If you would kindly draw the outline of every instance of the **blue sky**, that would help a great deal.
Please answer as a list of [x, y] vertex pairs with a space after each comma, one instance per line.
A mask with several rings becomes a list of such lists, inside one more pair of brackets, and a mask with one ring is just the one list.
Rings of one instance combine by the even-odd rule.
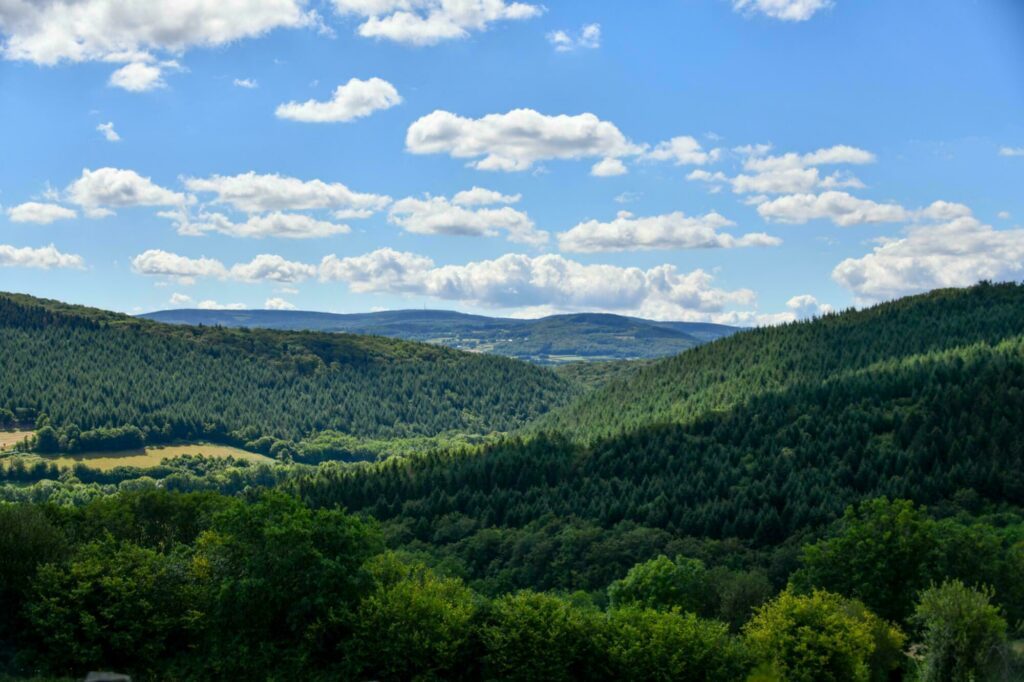
[[177, 0], [173, 3], [61, 0], [33, 3], [0, 3], [0, 206], [0, 288], [130, 312], [196, 306], [292, 307], [343, 312], [425, 306], [513, 316], [587, 310], [745, 324], [769, 323], [981, 279], [1021, 279], [1024, 262], [1024, 5], [1013, 0], [655, 0], [641, 4], [607, 0], [537, 3], [496, 0], [238, 0], [230, 11], [217, 0]]

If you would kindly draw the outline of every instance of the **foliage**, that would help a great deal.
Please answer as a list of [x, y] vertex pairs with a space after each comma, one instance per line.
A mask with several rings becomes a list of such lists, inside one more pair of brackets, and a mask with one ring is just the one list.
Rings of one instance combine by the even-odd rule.
[[924, 656], [922, 670], [922, 682], [972, 682], [995, 679], [1001, 664], [1005, 664], [1006, 622], [991, 601], [994, 592], [987, 588], [973, 589], [956, 579], [929, 588], [922, 593], [914, 613], [913, 621], [923, 629]]
[[701, 560], [678, 556], [674, 561], [663, 555], [633, 567], [623, 579], [613, 582], [608, 590], [610, 606], [637, 606], [655, 609], [678, 609], [684, 612], [707, 614], [712, 608], [708, 571]]
[[882, 646], [885, 651], [900, 650], [905, 637], [895, 626], [887, 625], [860, 605], [828, 592], [817, 590], [808, 595], [799, 595], [787, 589], [775, 599], [759, 609], [745, 628], [746, 641], [754, 655], [765, 662], [783, 679], [794, 682], [855, 682], [887, 678], [891, 657], [874, 658], [873, 653]]
[[110, 313], [5, 293], [0, 296], [0, 375], [4, 377], [0, 407], [20, 415], [48, 415], [52, 432], [41, 425], [36, 444], [38, 451], [135, 444], [136, 428], [149, 443], [202, 438], [242, 445], [263, 435], [295, 441], [327, 429], [360, 436], [387, 437], [431, 436], [454, 430], [479, 434], [512, 429], [565, 401], [575, 389], [549, 371], [509, 359], [375, 337], [338, 334], [166, 325]]
[[548, 680], [555, 682], [566, 680], [592, 679], [601, 675], [601, 667], [594, 665], [599, 661], [602, 649], [600, 636], [600, 612], [578, 607], [565, 598], [527, 591], [496, 598], [488, 611], [480, 631], [485, 653], [484, 665], [487, 679], [530, 680]]
[[437, 576], [422, 565], [404, 565], [392, 555], [381, 555], [372, 560], [367, 568], [375, 585], [361, 602], [355, 615], [355, 630], [352, 656], [363, 676], [383, 680], [408, 680], [451, 679], [461, 676], [460, 664], [466, 660], [472, 621], [476, 608], [474, 596], [459, 580]]
[[70, 675], [80, 671], [102, 667], [158, 669], [172, 657], [185, 651], [184, 642], [195, 613], [188, 597], [188, 573], [177, 558], [128, 543], [121, 543], [109, 539], [83, 544], [66, 566], [43, 565], [35, 578], [31, 600], [27, 603], [27, 619], [34, 637], [39, 639], [36, 663], [52, 671]]
[[630, 607], [610, 611], [608, 615], [608, 656], [610, 660], [611, 678], [618, 680], [655, 681], [692, 680], [696, 682], [719, 680], [725, 682], [742, 679], [748, 667], [748, 659], [740, 644], [729, 635], [727, 627], [722, 623], [701, 619], [693, 614]]

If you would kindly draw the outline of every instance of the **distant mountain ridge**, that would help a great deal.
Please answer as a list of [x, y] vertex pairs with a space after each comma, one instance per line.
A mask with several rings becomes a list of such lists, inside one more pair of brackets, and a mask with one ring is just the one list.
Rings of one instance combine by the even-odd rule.
[[560, 364], [565, 362], [657, 358], [669, 356], [739, 331], [737, 327], [707, 323], [669, 321], [663, 322], [605, 313], [584, 313], [557, 315], [536, 319], [497, 318], [442, 310], [406, 310], [345, 314], [305, 311], [176, 309], [149, 313], [139, 316], [153, 321], [176, 324], [369, 334], [437, 344], [459, 349], [509, 356], [542, 364]]

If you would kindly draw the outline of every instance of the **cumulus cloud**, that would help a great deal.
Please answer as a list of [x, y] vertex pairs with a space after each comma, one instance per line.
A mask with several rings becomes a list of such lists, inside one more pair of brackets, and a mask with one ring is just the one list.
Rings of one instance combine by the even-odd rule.
[[214, 232], [241, 238], [262, 238], [271, 237], [298, 239], [319, 238], [351, 232], [347, 225], [320, 220], [305, 214], [287, 213], [276, 211], [261, 215], [251, 215], [243, 222], [236, 222], [221, 213], [201, 211], [194, 221], [185, 211], [174, 213], [163, 213], [161, 217], [168, 217], [175, 221], [178, 233], [187, 236], [199, 236], [207, 233]]
[[67, 187], [66, 193], [69, 201], [82, 207], [86, 214], [91, 217], [101, 217], [111, 214], [113, 208], [140, 206], [174, 206], [186, 204], [185, 195], [164, 188], [152, 182], [149, 178], [141, 176], [133, 170], [105, 167], [96, 170], [84, 169], [80, 178]]
[[832, 6], [832, 0], [732, 0], [733, 7], [736, 11], [744, 13], [759, 13], [772, 18], [787, 21], [806, 21], [819, 11]]
[[124, 2], [120, 0], [48, 0], [43, 2], [13, 1], [0, 3], [0, 33], [4, 36], [0, 52], [5, 59], [27, 61], [42, 65], [53, 65], [63, 62], [99, 61], [126, 64], [111, 76], [110, 84], [136, 92], [162, 86], [162, 70], [178, 66], [172, 62], [156, 62], [153, 53], [181, 54], [191, 48], [222, 46], [240, 39], [258, 36], [280, 27], [299, 27], [315, 25], [320, 21], [315, 12], [305, 9], [305, 0], [176, 0], [172, 3], [148, 2]]
[[212, 203], [229, 205], [238, 210], [248, 213], [257, 213], [267, 211], [322, 209], [337, 209], [378, 210], [387, 206], [391, 198], [383, 195], [354, 192], [342, 183], [328, 183], [317, 179], [306, 181], [276, 174], [259, 174], [250, 172], [233, 176], [214, 175], [208, 178], [186, 178], [185, 185], [190, 191], [198, 193], [215, 193]]
[[544, 10], [537, 5], [501, 0], [333, 0], [336, 11], [343, 15], [354, 15], [362, 19], [357, 32], [364, 37], [383, 39], [419, 46], [434, 45], [443, 41], [466, 38], [472, 31], [484, 31], [493, 23], [500, 21], [529, 19], [540, 15]]
[[243, 303], [220, 303], [211, 299], [207, 299], [199, 302], [196, 307], [199, 309], [208, 310], [244, 310], [249, 307]]
[[1000, 148], [999, 153], [1000, 156], [1009, 157], [1024, 157], [1024, 147], [1017, 147], [1017, 148], [1005, 146]]
[[547, 34], [547, 38], [557, 52], [568, 52], [580, 49], [595, 49], [600, 47], [601, 41], [601, 28], [599, 23], [591, 23], [583, 26], [578, 33], [574, 35], [565, 30], [556, 30]]
[[453, 204], [464, 206], [474, 206], [500, 204], [508, 204], [520, 202], [521, 194], [505, 195], [496, 191], [474, 186], [470, 190], [466, 190], [456, 193], [452, 199]]
[[30, 247], [15, 247], [10, 245], [0, 244], [0, 267], [27, 267], [43, 269], [58, 268], [75, 268], [80, 269], [84, 267], [84, 260], [80, 255], [62, 253], [52, 244], [45, 247], [34, 248]]
[[247, 283], [264, 282], [272, 282], [288, 284], [302, 281], [316, 276], [318, 271], [316, 266], [287, 260], [279, 255], [263, 254], [257, 256], [247, 263], [238, 263], [229, 268], [218, 260], [204, 257], [192, 258], [157, 249], [150, 249], [132, 258], [132, 270], [138, 274], [171, 278], [183, 284], [191, 284], [201, 278], [231, 279]]
[[436, 266], [430, 258], [385, 248], [362, 256], [342, 258], [332, 255], [323, 258], [320, 269], [321, 280], [346, 282], [352, 291], [364, 292], [416, 294], [498, 308], [534, 308], [543, 305], [555, 310], [605, 310], [665, 319], [711, 319], [735, 305], [751, 305], [756, 297], [752, 291], [744, 289], [730, 291], [713, 287], [713, 276], [703, 270], [681, 273], [673, 265], [663, 265], [647, 269], [598, 264], [587, 265], [552, 254], [532, 257], [520, 254], [507, 254], [496, 259], [458, 265]]
[[821, 303], [813, 295], [805, 294], [792, 297], [786, 304], [787, 308], [791, 311], [796, 319], [804, 319], [816, 316], [827, 314], [833, 311], [833, 307], [829, 304]]
[[278, 255], [270, 254], [260, 254], [248, 263], [234, 265], [230, 270], [230, 276], [235, 279], [247, 282], [269, 281], [281, 283], [293, 283], [317, 276], [317, 270], [316, 266], [287, 260]]
[[110, 75], [108, 83], [111, 87], [115, 87], [132, 92], [145, 92], [166, 87], [166, 83], [163, 78], [165, 68], [170, 66], [177, 67], [177, 62], [166, 62], [158, 64], [140, 61], [136, 61], [119, 68]]
[[236, 87], [240, 87], [246, 89], [254, 89], [258, 88], [258, 83], [255, 79], [245, 78], [234, 78], [233, 83]]
[[[845, 187], [864, 187], [858, 179], [838, 171], [823, 177], [818, 166], [827, 165], [857, 165], [873, 163], [876, 157], [871, 152], [847, 145], [838, 145], [805, 154], [788, 153], [776, 156], [767, 155], [769, 147], [762, 145], [737, 148], [746, 156], [743, 165], [744, 172], [729, 180], [735, 193], [774, 194], [795, 194], [811, 192], [818, 188], [833, 189]], [[707, 181], [707, 177], [691, 174], [691, 179]]]
[[[395, 202], [389, 212], [389, 221], [409, 232], [420, 234], [438, 234], [493, 237], [504, 231], [511, 242], [539, 245], [547, 241], [548, 233], [537, 229], [533, 222], [526, 213], [507, 206], [496, 208], [469, 208], [464, 202], [483, 202], [494, 203], [496, 199], [488, 190], [474, 189], [456, 196], [462, 204], [444, 197], [406, 198]], [[497, 200], [515, 199], [498, 194]]]
[[191, 302], [192, 298], [188, 295], [176, 292], [172, 294], [169, 300], [170, 305], [178, 306], [182, 306], [187, 304]]
[[388, 109], [401, 103], [402, 99], [395, 87], [387, 81], [375, 77], [365, 81], [354, 77], [345, 84], [338, 86], [329, 101], [322, 102], [311, 99], [305, 102], [289, 102], [278, 106], [275, 113], [278, 118], [304, 122], [346, 122], [368, 116], [376, 111]]
[[110, 142], [118, 142], [121, 138], [114, 128], [113, 122], [107, 122], [105, 123], [100, 123], [96, 128], [96, 130], [103, 134], [106, 140]]
[[644, 155], [645, 159], [657, 161], [672, 161], [677, 165], [703, 165], [719, 160], [721, 153], [721, 149], [704, 150], [701, 144], [693, 136], [678, 136], [660, 143]]
[[7, 209], [7, 215], [12, 222], [21, 223], [49, 224], [57, 220], [74, 218], [78, 216], [74, 210], [52, 203], [27, 202]]
[[846, 145], [838, 145], [805, 154], [789, 153], [775, 156], [769, 155], [770, 145], [746, 145], [733, 150], [744, 157], [743, 172], [731, 178], [721, 171], [710, 172], [700, 168], [687, 175], [688, 180], [708, 183], [714, 192], [725, 186], [731, 186], [734, 192], [740, 194], [766, 195], [777, 194], [807, 194], [819, 189], [833, 190], [841, 188], [862, 188], [860, 180], [844, 171], [838, 170], [823, 176], [818, 166], [837, 165], [857, 165], [873, 163], [876, 157], [869, 151]]
[[270, 310], [293, 310], [297, 307], [292, 303], [280, 297], [273, 297], [266, 299], [264, 304], [264, 308]]
[[1000, 280], [1019, 279], [1024, 273], [1024, 229], [997, 230], [982, 223], [972, 215], [961, 215], [945, 222], [909, 227], [901, 239], [881, 239], [871, 252], [859, 258], [848, 258], [837, 265], [831, 274], [834, 280], [854, 293], [858, 301], [865, 303], [888, 299], [941, 287], [960, 287], [970, 285], [980, 280]]
[[681, 212], [645, 217], [636, 217], [625, 211], [621, 211], [614, 221], [606, 222], [591, 220], [580, 224], [557, 236], [562, 251], [585, 253], [660, 249], [730, 248], [752, 246], [772, 246], [780, 244], [781, 240], [763, 233], [751, 233], [738, 237], [718, 231], [735, 224], [715, 211], [701, 216], [688, 217]]
[[591, 169], [591, 175], [598, 177], [609, 177], [623, 175], [627, 173], [628, 171], [624, 163], [619, 158], [605, 158], [593, 165]]
[[462, 117], [447, 111], [437, 110], [413, 122], [407, 131], [406, 144], [408, 151], [417, 154], [448, 154], [453, 158], [474, 159], [469, 165], [480, 170], [523, 171], [544, 160], [593, 158], [614, 159], [640, 153], [643, 149], [629, 141], [615, 125], [590, 113], [548, 116], [531, 109], [516, 109], [503, 114], [489, 114], [477, 119]]
[[820, 194], [798, 194], [782, 196], [759, 204], [757, 208], [759, 214], [766, 219], [785, 223], [802, 224], [811, 220], [827, 218], [838, 226], [850, 226], [868, 223], [897, 222], [908, 219], [908, 211], [898, 204], [890, 203], [879, 203], [871, 200], [858, 198], [842, 191], [827, 191]]
[[191, 284], [198, 278], [210, 277], [225, 278], [229, 272], [219, 260], [202, 257], [195, 259], [158, 249], [150, 249], [132, 258], [132, 268], [134, 272], [145, 275], [160, 276], [173, 278], [184, 284]]

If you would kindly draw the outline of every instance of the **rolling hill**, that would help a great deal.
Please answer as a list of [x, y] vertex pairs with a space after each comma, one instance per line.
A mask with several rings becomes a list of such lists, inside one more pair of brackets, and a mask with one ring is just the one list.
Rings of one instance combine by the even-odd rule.
[[148, 313], [140, 317], [166, 323], [195, 325], [370, 334], [432, 343], [460, 349], [508, 356], [543, 364], [558, 364], [583, 360], [589, 361], [662, 358], [733, 333], [739, 328], [707, 323], [661, 322], [609, 314], [589, 313], [558, 315], [535, 319], [496, 318], [439, 310], [408, 310], [350, 314], [297, 311], [180, 309]]
[[569, 399], [576, 388], [549, 370], [507, 358], [461, 352], [433, 345], [365, 335], [168, 325], [105, 311], [13, 294], [0, 294], [0, 376], [4, 377], [0, 406], [25, 422], [45, 413], [70, 441], [91, 430], [137, 426], [149, 442], [198, 437], [241, 443], [262, 436], [298, 440], [325, 429], [362, 437], [430, 436], [451, 432], [482, 434], [516, 428]]
[[[846, 506], [875, 496], [899, 497], [930, 505], [962, 500], [1021, 506], [1024, 498], [1024, 286], [983, 284], [966, 290], [942, 290], [862, 310], [830, 315], [818, 320], [741, 333], [640, 368], [539, 419], [519, 438], [492, 445], [473, 457], [443, 453], [380, 464], [365, 470], [328, 470], [294, 481], [295, 491], [319, 505], [340, 504], [422, 530], [419, 541], [439, 543], [437, 527], [448, 528], [443, 551], [471, 565], [473, 574], [498, 579], [509, 589], [535, 584], [538, 572], [516, 563], [521, 537], [545, 543], [546, 561], [583, 540], [563, 519], [592, 525], [595, 539], [616, 537], [624, 552], [645, 552], [641, 544], [659, 537], [739, 538], [756, 546], [773, 546], [822, 528], [840, 516]], [[545, 573], [544, 587], [590, 588], [569, 570], [556, 579]]]

